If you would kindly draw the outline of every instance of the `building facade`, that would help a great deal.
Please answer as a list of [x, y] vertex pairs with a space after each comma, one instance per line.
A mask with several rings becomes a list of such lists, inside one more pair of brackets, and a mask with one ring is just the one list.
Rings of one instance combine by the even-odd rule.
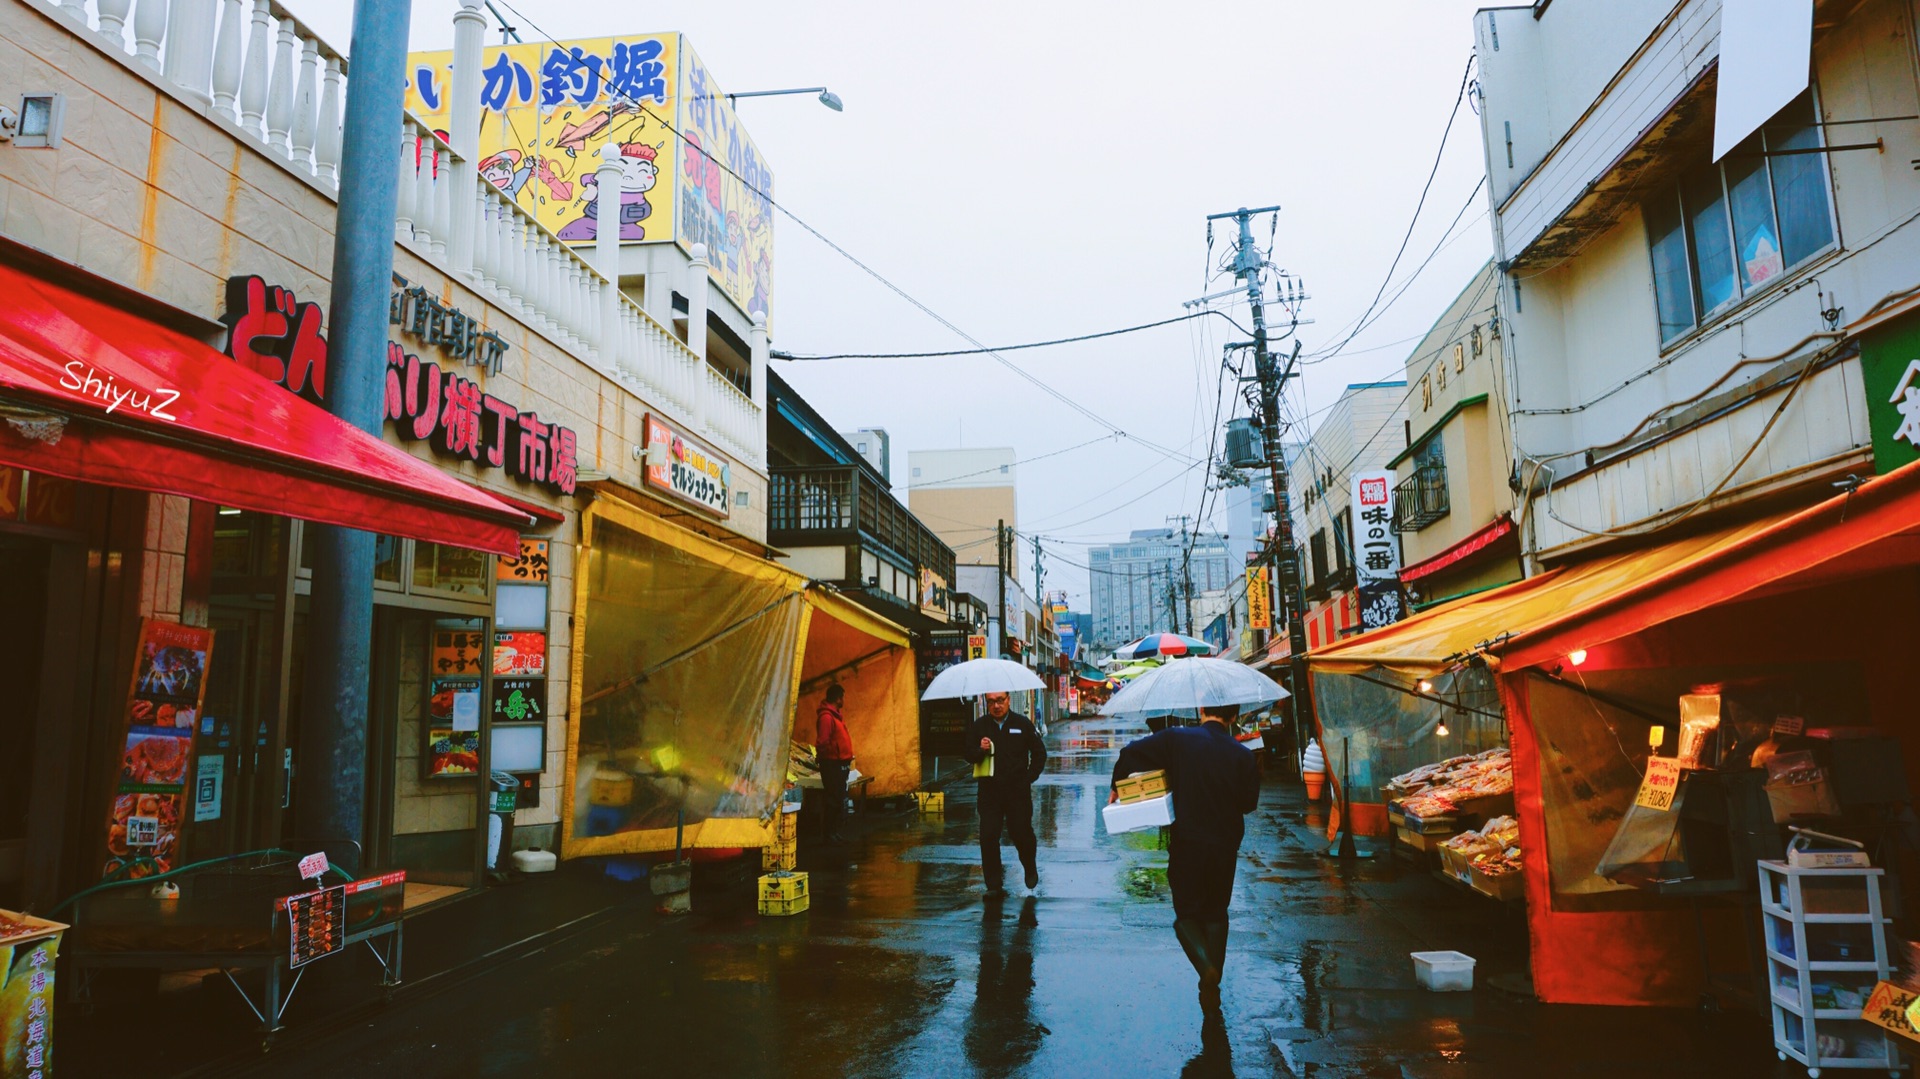
[[1404, 560], [1400, 576], [1415, 610], [1521, 578], [1520, 543], [1513, 521], [1512, 455], [1505, 390], [1505, 374], [1496, 289], [1498, 273], [1490, 263], [1478, 271], [1407, 358], [1406, 446], [1385, 466], [1395, 471], [1395, 521]]
[[[1385, 468], [1405, 442], [1409, 388], [1404, 380], [1349, 385], [1318, 422], [1289, 470], [1290, 502], [1301, 583], [1307, 607], [1304, 618], [1309, 650], [1340, 639], [1360, 626], [1352, 545], [1351, 478], [1355, 473]], [[1287, 648], [1284, 632], [1275, 634], [1274, 645]]]

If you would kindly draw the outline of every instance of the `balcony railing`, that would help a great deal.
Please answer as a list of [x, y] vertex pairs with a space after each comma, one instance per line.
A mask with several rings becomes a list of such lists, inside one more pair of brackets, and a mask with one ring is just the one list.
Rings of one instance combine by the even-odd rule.
[[955, 580], [955, 553], [886, 490], [853, 466], [774, 468], [769, 475], [769, 542], [776, 547], [843, 545], [873, 545], [938, 574], [951, 586]]
[[[564, 242], [522, 207], [479, 179], [474, 162], [410, 113], [395, 136], [401, 163], [395, 240], [477, 289], [482, 295], [754, 468], [765, 467], [764, 406], [710, 366], [701, 354], [616, 289], [598, 265]], [[338, 193], [344, 104], [349, 70], [348, 60], [274, 0], [142, 0], [36, 1], [90, 30], [103, 49], [130, 58], [166, 79], [183, 94], [251, 137], [289, 169], [307, 176], [325, 193]], [[480, 0], [462, 0], [455, 22], [455, 68], [479, 63]], [[754, 378], [764, 379], [765, 315], [753, 312]], [[697, 245], [690, 273], [705, 277], [707, 269]]]
[[1397, 531], [1405, 532], [1418, 531], [1449, 515], [1450, 507], [1446, 466], [1437, 463], [1421, 466], [1395, 488], [1395, 526]]

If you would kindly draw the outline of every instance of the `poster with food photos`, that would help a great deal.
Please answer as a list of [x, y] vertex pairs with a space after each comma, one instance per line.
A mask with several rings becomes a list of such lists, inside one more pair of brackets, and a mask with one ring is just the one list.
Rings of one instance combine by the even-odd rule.
[[172, 870], [179, 845], [185, 788], [192, 755], [192, 738], [202, 708], [215, 631], [158, 619], [145, 619], [142, 623], [127, 702], [125, 734], [120, 745], [119, 775], [107, 826], [105, 880], [136, 879]]
[[433, 680], [426, 727], [427, 743], [424, 763], [428, 778], [476, 775], [479, 771], [479, 742], [482, 678], [437, 678]]

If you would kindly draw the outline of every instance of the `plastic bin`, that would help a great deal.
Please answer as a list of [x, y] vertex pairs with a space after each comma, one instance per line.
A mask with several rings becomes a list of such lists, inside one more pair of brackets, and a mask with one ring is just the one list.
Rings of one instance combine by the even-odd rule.
[[1455, 951], [1410, 952], [1414, 964], [1416, 979], [1422, 987], [1435, 992], [1468, 991], [1473, 988], [1473, 973], [1476, 961], [1471, 957]]

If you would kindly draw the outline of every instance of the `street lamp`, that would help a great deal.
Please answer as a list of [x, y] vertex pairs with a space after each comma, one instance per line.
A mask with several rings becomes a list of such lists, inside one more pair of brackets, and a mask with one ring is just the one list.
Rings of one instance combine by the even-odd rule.
[[739, 98], [789, 95], [798, 94], [817, 93], [819, 102], [837, 113], [843, 111], [843, 103], [840, 98], [825, 87], [801, 88], [733, 93], [725, 95], [731, 105]]

